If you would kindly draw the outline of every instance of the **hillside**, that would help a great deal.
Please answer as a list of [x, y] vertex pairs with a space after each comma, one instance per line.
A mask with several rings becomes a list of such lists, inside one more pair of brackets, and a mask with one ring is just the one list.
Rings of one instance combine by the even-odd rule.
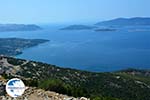
[[26, 24], [28, 25], [22, 24], [0, 24], [0, 32], [4, 32], [15, 31], [30, 31], [41, 30], [42, 28], [36, 25], [32, 24]]
[[83, 71], [73, 69], [65, 68], [61, 68], [54, 65], [47, 64], [39, 62], [31, 61], [24, 60], [1, 56], [0, 61], [0, 75], [6, 79], [9, 79], [13, 77], [17, 77], [22, 79], [25, 83], [27, 86], [40, 88], [45, 90], [48, 91], [54, 91], [58, 93], [65, 94], [76, 97], [88, 97], [92, 99], [93, 100], [150, 100], [150, 71], [148, 70], [138, 70], [130, 69], [116, 72], [108, 73], [98, 73]]
[[[19, 97], [18, 97], [14, 100], [89, 100], [89, 98], [82, 97], [80, 98], [76, 98], [74, 97], [61, 94], [51, 91], [46, 91], [42, 89], [39, 89], [35, 87], [27, 87], [27, 88], [23, 95]], [[1, 78], [0, 79], [0, 93], [2, 93], [2, 90], [4, 93], [4, 94], [1, 94], [0, 95], [0, 100], [13, 100], [15, 99], [11, 97], [7, 95], [6, 96], [4, 90], [5, 89], [5, 85], [7, 80], [5, 80]], [[3, 90], [1, 89], [3, 88]]]
[[145, 26], [149, 26], [150, 24], [150, 18], [136, 17], [134, 18], [119, 18], [111, 20], [99, 22], [95, 24], [101, 26], [140, 26], [138, 25], [142, 26], [144, 25]]

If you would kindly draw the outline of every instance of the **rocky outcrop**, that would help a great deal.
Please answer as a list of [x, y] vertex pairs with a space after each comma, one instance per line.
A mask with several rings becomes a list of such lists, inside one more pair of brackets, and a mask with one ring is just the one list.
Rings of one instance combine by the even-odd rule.
[[22, 94], [22, 96], [17, 98], [13, 98], [7, 95], [6, 96], [2, 95], [4, 96], [0, 96], [0, 100], [91, 100], [84, 97], [79, 98], [71, 97], [70, 97], [66, 95], [59, 94], [55, 92], [49, 91], [45, 91], [41, 89], [37, 89], [32, 87], [29, 87], [25, 92], [23, 96]]
[[35, 87], [26, 87], [26, 91], [25, 92], [21, 97], [13, 98], [8, 95], [7, 94], [5, 91], [5, 86], [7, 81], [0, 76], [0, 100], [91, 100], [89, 99], [84, 97], [78, 98], [73, 97], [65, 95], [50, 91], [44, 91], [46, 90], [39, 89]]

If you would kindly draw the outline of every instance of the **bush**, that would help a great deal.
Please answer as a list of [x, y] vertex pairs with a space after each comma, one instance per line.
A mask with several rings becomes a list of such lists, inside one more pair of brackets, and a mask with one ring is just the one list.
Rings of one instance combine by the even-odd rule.
[[76, 87], [74, 87], [68, 84], [66, 84], [62, 81], [57, 79], [49, 79], [47, 80], [46, 80], [39, 82], [39, 86], [38, 87], [48, 91], [54, 91], [58, 93], [65, 94], [70, 95], [68, 96], [73, 96], [77, 97], [86, 96], [87, 94], [86, 90], [82, 88]]

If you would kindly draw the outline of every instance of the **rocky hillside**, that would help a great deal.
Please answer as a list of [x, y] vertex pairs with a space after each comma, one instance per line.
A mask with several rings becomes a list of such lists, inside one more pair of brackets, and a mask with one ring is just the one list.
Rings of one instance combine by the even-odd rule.
[[[42, 89], [36, 88], [38, 87], [33, 87], [27, 86], [26, 89], [25, 93], [20, 97], [19, 97], [14, 100], [91, 100], [89, 99], [84, 97], [80, 97], [76, 98], [74, 97], [61, 94], [51, 91], [46, 91]], [[19, 66], [16, 66], [13, 68], [14, 65], [9, 63], [7, 60], [7, 58], [3, 58], [1, 55], [0, 64], [0, 100], [13, 100], [15, 99], [6, 94], [5, 87], [6, 84], [9, 79], [9, 78], [5, 76], [6, 75], [11, 74], [11, 78], [12, 76], [14, 77], [18, 77], [26, 81], [30, 79], [28, 79], [19, 75], [16, 75], [17, 72], [19, 72], [20, 68]], [[24, 65], [28, 63], [28, 61], [21, 61], [23, 62], [22, 65]], [[8, 70], [3, 70], [6, 68]], [[20, 60], [19, 63], [21, 63]], [[5, 72], [5, 75], [4, 74]]]
[[[138, 70], [130, 69], [117, 72], [107, 73], [98, 73], [83, 71], [73, 69], [65, 68], [61, 68], [54, 65], [47, 64], [39, 62], [31, 61], [24, 60], [1, 56], [0, 61], [0, 73], [1, 77], [7, 80], [14, 77], [17, 77], [23, 80], [26, 85], [26, 86], [30, 87], [31, 91], [33, 86], [34, 87], [36, 87], [35, 91], [46, 91], [41, 93], [46, 93], [52, 91], [53, 91], [60, 94], [66, 94], [62, 96], [68, 95], [67, 97], [73, 96], [74, 97], [84, 97], [91, 98], [91, 100], [150, 100], [150, 71], [148, 70]], [[33, 94], [35, 94], [37, 98], [37, 92], [33, 93], [32, 92], [31, 98]], [[3, 98], [3, 92], [1, 92], [2, 96]]]
[[[1, 76], [0, 81], [0, 85], [1, 89], [0, 93], [4, 93], [0, 95], [0, 100], [90, 100], [90, 99], [83, 97], [77, 98], [65, 95], [50, 91], [46, 91], [42, 89], [39, 89], [35, 87], [27, 87], [27, 88], [24, 94], [20, 97], [18, 97], [15, 99], [7, 95], [4, 90], [4, 87], [6, 83], [6, 79], [4, 82], [4, 78], [3, 80]], [[3, 86], [3, 90], [2, 88]]]

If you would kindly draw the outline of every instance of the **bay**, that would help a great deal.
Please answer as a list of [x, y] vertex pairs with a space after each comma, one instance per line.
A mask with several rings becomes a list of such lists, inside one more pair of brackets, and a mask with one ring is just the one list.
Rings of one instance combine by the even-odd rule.
[[23, 54], [15, 56], [18, 58], [39, 61], [59, 66], [63, 67], [72, 68], [83, 70], [102, 72], [114, 71], [129, 68], [150, 69], [150, 32], [148, 31], [130, 31], [130, 28], [127, 27], [117, 31], [103, 32], [96, 32], [93, 30], [81, 30], [76, 31], [58, 30], [61, 28], [66, 27], [62, 25], [58, 26], [50, 25], [46, 25], [48, 26], [43, 26], [44, 29], [39, 31], [35, 31], [13, 32], [1, 32], [0, 35], [1, 38], [15, 37], [19, 38], [42, 39], [48, 39], [51, 41], [28, 49], [23, 50]]

